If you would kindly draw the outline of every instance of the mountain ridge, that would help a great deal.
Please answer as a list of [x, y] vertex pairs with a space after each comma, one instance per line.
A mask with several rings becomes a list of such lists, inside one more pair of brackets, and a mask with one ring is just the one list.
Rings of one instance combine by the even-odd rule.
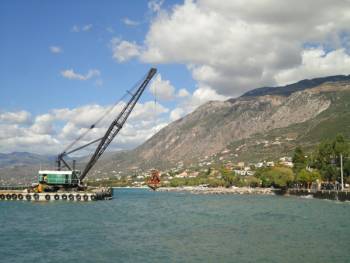
[[[164, 169], [172, 167], [179, 162], [191, 164], [206, 156], [214, 155], [228, 148], [233, 154], [232, 160], [256, 160], [269, 157], [273, 158], [280, 154], [288, 154], [298, 142], [310, 147], [327, 134], [340, 131], [347, 132], [345, 128], [350, 119], [350, 76], [340, 75], [309, 80], [303, 80], [293, 84], [274, 88], [269, 87], [257, 89], [248, 92], [240, 97], [221, 101], [210, 101], [200, 106], [193, 112], [169, 124], [141, 145], [132, 150], [105, 155], [91, 172], [90, 177], [96, 177], [107, 176], [112, 171], [122, 171], [126, 173], [132, 170], [153, 168]], [[14, 167], [8, 166], [2, 167], [0, 154], [0, 174], [10, 176], [11, 173], [20, 176], [21, 168], [14, 162]], [[259, 145], [260, 141], [268, 141], [272, 144], [267, 147]], [[30, 167], [33, 172], [33, 164], [25, 164], [24, 167]], [[277, 137], [282, 137], [283, 142], [274, 141]], [[337, 125], [341, 120], [345, 125]], [[285, 91], [281, 92], [282, 87], [287, 87]], [[287, 138], [284, 134], [293, 134]], [[49, 157], [45, 160], [53, 161]], [[348, 129], [350, 132], [350, 121]]]
[[350, 81], [350, 75], [334, 75], [332, 76], [323, 77], [308, 79], [304, 79], [294, 83], [282, 86], [272, 87], [262, 87], [251, 90], [243, 94], [241, 97], [257, 96], [272, 95], [279, 95], [288, 96], [297, 91], [299, 91], [313, 88], [320, 85], [324, 83], [331, 82]]
[[113, 167], [124, 170], [140, 168], [145, 169], [156, 167], [162, 168], [171, 166], [181, 161], [189, 164], [204, 156], [212, 155], [223, 150], [232, 142], [247, 139], [257, 133], [269, 133], [274, 130], [283, 129], [296, 124], [302, 124], [314, 119], [327, 110], [333, 105], [341, 102], [330, 99], [327, 94], [350, 93], [350, 80], [345, 82], [343, 77], [338, 81], [330, 81], [323, 78], [322, 84], [296, 91], [287, 96], [266, 93], [260, 96], [245, 96], [221, 102], [217, 101], [212, 101], [202, 105], [193, 112], [182, 118], [170, 124], [137, 148], [122, 156], [116, 155], [105, 163], [100, 165], [98, 169], [107, 170]]

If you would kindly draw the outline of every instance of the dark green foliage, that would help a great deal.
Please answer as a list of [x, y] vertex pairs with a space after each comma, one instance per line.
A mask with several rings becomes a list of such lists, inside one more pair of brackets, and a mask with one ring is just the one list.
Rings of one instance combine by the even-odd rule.
[[271, 186], [279, 188], [285, 188], [291, 184], [294, 180], [294, 175], [292, 169], [285, 167], [273, 167], [271, 168], [266, 168], [258, 169], [257, 174], [256, 172], [256, 177], [260, 179], [263, 187], [271, 187]]
[[334, 181], [339, 180], [340, 174], [340, 155], [342, 154], [345, 162], [345, 166], [346, 175], [348, 175], [347, 168], [347, 159], [349, 156], [349, 144], [342, 135], [338, 134], [333, 140], [325, 140], [320, 143], [315, 152], [313, 156], [313, 160], [311, 160], [311, 166], [318, 169], [321, 173], [323, 180], [328, 181]]
[[307, 169], [303, 169], [299, 171], [296, 177], [296, 181], [301, 184], [308, 188], [310, 188], [311, 183], [317, 181], [315, 180], [321, 179], [321, 175], [320, 174], [317, 170], [311, 171], [305, 170]]
[[246, 186], [255, 187], [259, 187], [261, 184], [261, 180], [254, 176], [247, 176], [244, 181]]
[[333, 142], [333, 147], [335, 156], [338, 158], [340, 157], [337, 157], [341, 154], [343, 154], [343, 156], [347, 156], [349, 153], [349, 145], [346, 141], [343, 135], [342, 134], [338, 134]]
[[346, 159], [345, 161], [344, 159], [344, 174], [345, 176], [349, 176], [350, 178], [350, 159]]
[[225, 184], [226, 187], [230, 187], [234, 185], [236, 183], [237, 185], [237, 179], [235, 173], [225, 168], [222, 168], [220, 172], [221, 172], [222, 179], [224, 180]]
[[307, 160], [306, 159], [305, 154], [301, 148], [301, 147], [297, 146], [294, 152], [294, 154], [292, 160], [294, 165], [293, 170], [295, 173], [299, 173], [298, 172], [306, 167]]
[[207, 170], [206, 174], [208, 177], [211, 173], [212, 169], [210, 166]]

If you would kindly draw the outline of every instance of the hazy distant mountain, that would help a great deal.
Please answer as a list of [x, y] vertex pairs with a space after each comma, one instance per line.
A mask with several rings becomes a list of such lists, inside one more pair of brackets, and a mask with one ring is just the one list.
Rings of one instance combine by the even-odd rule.
[[36, 181], [37, 173], [40, 167], [45, 168], [51, 167], [54, 165], [55, 157], [51, 156], [47, 156], [25, 152], [14, 152], [9, 154], [0, 153], [0, 184], [16, 184], [18, 183], [23, 184], [27, 184]]
[[51, 163], [55, 160], [55, 157], [51, 156], [47, 156], [36, 154], [25, 152], [14, 152], [8, 154], [0, 153], [0, 168], [6, 168], [15, 166], [34, 165], [40, 165], [41, 162], [43, 165]]

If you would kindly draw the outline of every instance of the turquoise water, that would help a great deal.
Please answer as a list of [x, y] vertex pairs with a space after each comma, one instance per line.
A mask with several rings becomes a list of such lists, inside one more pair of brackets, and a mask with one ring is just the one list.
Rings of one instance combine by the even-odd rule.
[[186, 193], [171, 193], [151, 192], [147, 190], [118, 189], [114, 191], [114, 200], [108, 201], [85, 203], [54, 202], [48, 203], [36, 203], [13, 201], [0, 201], [0, 262], [350, 262], [350, 204], [323, 200], [303, 199], [292, 197], [227, 195], [223, 196], [193, 195]]

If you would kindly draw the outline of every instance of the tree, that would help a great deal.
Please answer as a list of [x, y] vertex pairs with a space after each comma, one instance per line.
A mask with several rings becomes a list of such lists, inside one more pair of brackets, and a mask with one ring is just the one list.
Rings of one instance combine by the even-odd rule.
[[207, 170], [206, 174], [208, 177], [211, 173], [212, 172], [212, 168], [210, 166]]
[[344, 174], [346, 177], [350, 177], [350, 159], [348, 159], [344, 161]]
[[261, 184], [261, 180], [254, 176], [247, 176], [244, 181], [246, 182], [244, 183], [248, 186], [253, 187], [259, 187]]
[[294, 180], [294, 174], [292, 170], [292, 169], [285, 167], [274, 167], [270, 168], [264, 168], [257, 172], [255, 175], [257, 177], [262, 181], [262, 185], [265, 187], [269, 187], [273, 186], [279, 188], [285, 188], [289, 186]]
[[308, 178], [308, 171], [305, 169], [303, 169], [299, 171], [297, 175], [296, 180], [299, 184], [300, 183], [305, 186], [306, 184], [307, 186]]
[[332, 140], [326, 140], [321, 142], [318, 147], [314, 155], [315, 157], [312, 164], [312, 167], [317, 168], [320, 172], [322, 176], [323, 180], [330, 181], [334, 181], [339, 180], [340, 172], [339, 168], [340, 166], [340, 153], [345, 158], [349, 156], [349, 144], [341, 134], [339, 134]]
[[261, 167], [262, 168], [258, 168], [255, 173], [255, 177], [257, 177], [260, 181], [261, 179], [261, 185], [264, 187], [270, 187], [272, 183], [270, 182], [270, 178], [267, 177], [266, 174], [271, 168]]
[[349, 145], [345, 140], [344, 136], [342, 134], [338, 134], [333, 142], [333, 146], [335, 157], [336, 155], [338, 159], [340, 155], [341, 154], [347, 156], [349, 152]]
[[296, 173], [305, 168], [306, 166], [307, 161], [304, 153], [302, 149], [298, 145], [295, 150], [292, 158], [293, 164], [293, 171]]
[[226, 168], [223, 168], [220, 170], [223, 181], [224, 179], [225, 185], [226, 187], [230, 187], [234, 185], [236, 177], [234, 172], [231, 171]]
[[319, 172], [315, 170], [313, 171], [309, 171], [305, 169], [303, 169], [297, 174], [296, 181], [302, 184], [308, 188], [310, 188], [312, 182], [315, 182], [316, 180], [321, 178], [321, 176]]

